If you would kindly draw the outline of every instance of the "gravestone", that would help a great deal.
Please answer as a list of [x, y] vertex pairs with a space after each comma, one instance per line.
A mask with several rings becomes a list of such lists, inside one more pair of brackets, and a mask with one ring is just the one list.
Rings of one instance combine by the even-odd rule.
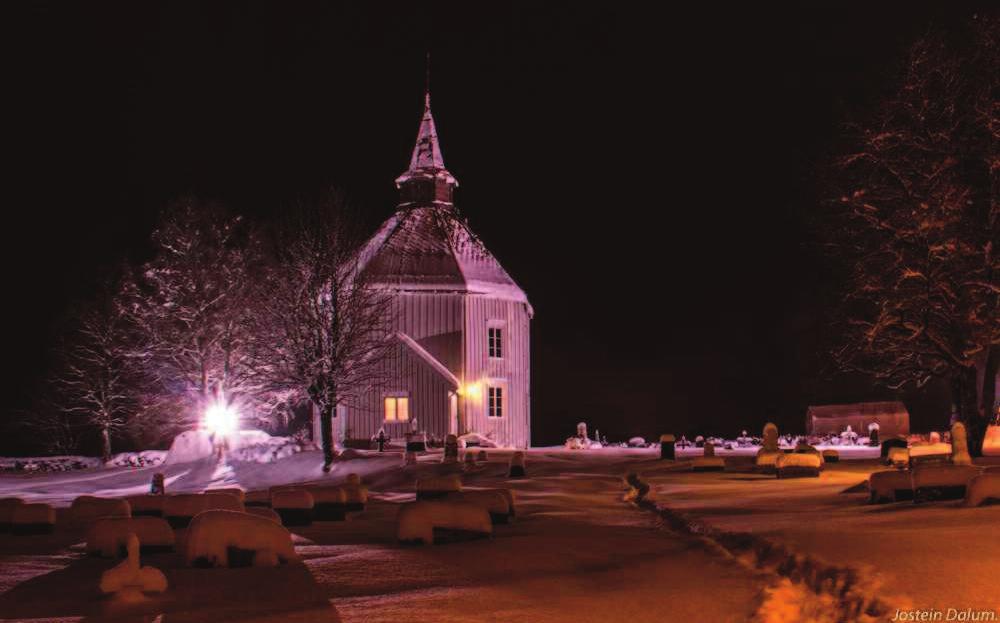
[[676, 455], [675, 452], [675, 437], [671, 434], [663, 434], [660, 438], [661, 453], [660, 460], [675, 460]]
[[442, 462], [445, 463], [458, 463], [458, 443], [457, 436], [453, 434], [448, 434], [445, 440], [444, 451]]
[[965, 425], [961, 422], [956, 422], [952, 425], [951, 432], [952, 443], [951, 462], [958, 465], [972, 465], [972, 460], [967, 445], [967, 433]]
[[703, 446], [704, 457], [715, 457], [715, 448], [713, 442], [705, 442]]
[[763, 450], [766, 452], [779, 452], [778, 429], [776, 425], [769, 422], [764, 426], [763, 433]]

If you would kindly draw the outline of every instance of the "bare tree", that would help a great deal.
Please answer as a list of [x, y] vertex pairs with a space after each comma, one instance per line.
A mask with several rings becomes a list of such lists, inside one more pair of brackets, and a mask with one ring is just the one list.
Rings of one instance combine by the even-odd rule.
[[387, 291], [369, 282], [362, 268], [363, 240], [357, 219], [352, 219], [341, 198], [332, 193], [321, 203], [296, 209], [275, 231], [275, 259], [262, 291], [258, 332], [270, 338], [257, 343], [262, 347], [257, 353], [257, 373], [274, 398], [288, 402], [308, 399], [320, 412], [325, 471], [329, 469], [335, 456], [333, 422], [338, 406], [347, 402], [353, 392], [361, 391], [378, 380], [383, 359], [389, 348], [390, 297]]
[[258, 391], [250, 383], [248, 373], [249, 342], [254, 339], [251, 302], [254, 280], [258, 277], [260, 248], [254, 231], [239, 216], [232, 216], [218, 206], [202, 204], [194, 200], [185, 200], [168, 207], [153, 234], [154, 257], [136, 271], [127, 283], [125, 309], [138, 337], [134, 358], [141, 362], [149, 380], [150, 395], [147, 402], [159, 416], [176, 416], [183, 422], [190, 422], [192, 413], [200, 414], [212, 401], [244, 402], [247, 407], [255, 406]]
[[110, 459], [112, 451], [112, 437], [123, 432], [136, 412], [137, 404], [133, 375], [128, 354], [128, 323], [109, 290], [104, 290], [98, 299], [78, 311], [75, 317], [72, 329], [62, 345], [59, 363], [49, 389], [56, 412], [44, 418], [46, 433], [59, 440], [75, 442], [74, 430], [93, 429], [99, 434], [101, 455], [105, 461]]
[[995, 399], [993, 390], [1000, 360], [1000, 264], [995, 250], [1000, 242], [998, 115], [997, 93], [1000, 71], [995, 20], [981, 20], [971, 25], [973, 46], [961, 47], [932, 34], [918, 41], [910, 51], [900, 83], [869, 122], [849, 127], [850, 146], [835, 166], [838, 189], [830, 246], [845, 262], [852, 278], [839, 315], [843, 343], [832, 353], [841, 370], [862, 372], [893, 388], [941, 379], [950, 384], [954, 404], [976, 440], [980, 439]]

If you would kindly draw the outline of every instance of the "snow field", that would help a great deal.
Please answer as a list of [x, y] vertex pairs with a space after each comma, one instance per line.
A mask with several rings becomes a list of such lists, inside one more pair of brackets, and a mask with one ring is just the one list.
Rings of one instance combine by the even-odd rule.
[[201, 513], [193, 519], [188, 529], [185, 547], [185, 561], [191, 566], [225, 567], [234, 566], [274, 566], [298, 560], [290, 534], [286, 529], [272, 520], [261, 516], [226, 510], [209, 510]]
[[175, 534], [167, 521], [159, 517], [141, 516], [128, 518], [105, 518], [95, 521], [89, 528], [86, 535], [86, 550], [89, 554], [109, 558], [119, 557], [126, 548], [129, 535], [135, 535], [138, 539], [141, 551], [172, 551], [175, 544]]
[[495, 490], [465, 490], [446, 494], [445, 501], [456, 501], [469, 503], [484, 508], [489, 514], [492, 523], [506, 523], [511, 515], [511, 507], [504, 495]]

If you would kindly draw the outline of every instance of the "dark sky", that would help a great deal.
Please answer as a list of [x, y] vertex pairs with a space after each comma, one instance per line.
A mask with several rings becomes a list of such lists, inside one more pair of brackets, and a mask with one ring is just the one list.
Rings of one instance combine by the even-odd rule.
[[[616, 438], [672, 432], [733, 434], [772, 419], [785, 428], [802, 430], [805, 405], [892, 396], [858, 379], [825, 380], [825, 314], [839, 282], [824, 261], [811, 225], [820, 193], [816, 175], [841, 122], [874, 106], [908, 43], [923, 30], [970, 17], [976, 7], [912, 2], [821, 2], [648, 12], [648, 3], [449, 3], [218, 2], [100, 3], [21, 2], [3, 6], [11, 49], [4, 57], [5, 149], [14, 192], [4, 208], [2, 268], [7, 322], [5, 393], [12, 407], [23, 406], [52, 348], [52, 328], [73, 298], [86, 296], [107, 267], [126, 257], [142, 257], [156, 212], [173, 198], [193, 194], [255, 217], [267, 217], [332, 185], [343, 189], [374, 227], [395, 209], [394, 178], [407, 164], [421, 112], [425, 51], [431, 51], [434, 110], [446, 163], [461, 183], [457, 205], [533, 302], [533, 424], [535, 444], [560, 442], [580, 419]], [[918, 429], [947, 421], [940, 394], [906, 395]]]

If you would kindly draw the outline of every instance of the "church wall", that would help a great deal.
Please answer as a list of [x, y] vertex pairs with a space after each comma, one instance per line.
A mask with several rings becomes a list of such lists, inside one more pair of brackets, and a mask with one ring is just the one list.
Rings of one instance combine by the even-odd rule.
[[462, 332], [464, 328], [464, 303], [462, 295], [453, 293], [398, 292], [395, 298], [394, 320], [396, 328], [416, 341], [454, 374], [461, 379], [462, 363]]
[[[465, 351], [466, 365], [464, 381], [467, 386], [479, 382], [472, 392], [467, 389], [463, 392], [463, 403], [468, 429], [482, 434], [493, 433], [492, 438], [503, 446], [526, 447], [530, 444], [530, 320], [526, 304], [479, 295], [469, 295], [466, 308], [466, 330]], [[504, 415], [500, 419], [487, 416], [488, 387], [491, 381], [504, 387]], [[488, 328], [494, 324], [503, 328], [503, 357], [499, 359], [488, 358]]]
[[[348, 440], [367, 441], [384, 425], [387, 434], [395, 441], [402, 442], [406, 432], [415, 429], [424, 430], [432, 436], [441, 439], [449, 432], [450, 404], [448, 395], [452, 388], [444, 378], [404, 344], [397, 342], [387, 358], [382, 362], [380, 380], [351, 401], [347, 408], [344, 435]], [[384, 398], [390, 395], [406, 395], [409, 400], [409, 422], [384, 422]]]

